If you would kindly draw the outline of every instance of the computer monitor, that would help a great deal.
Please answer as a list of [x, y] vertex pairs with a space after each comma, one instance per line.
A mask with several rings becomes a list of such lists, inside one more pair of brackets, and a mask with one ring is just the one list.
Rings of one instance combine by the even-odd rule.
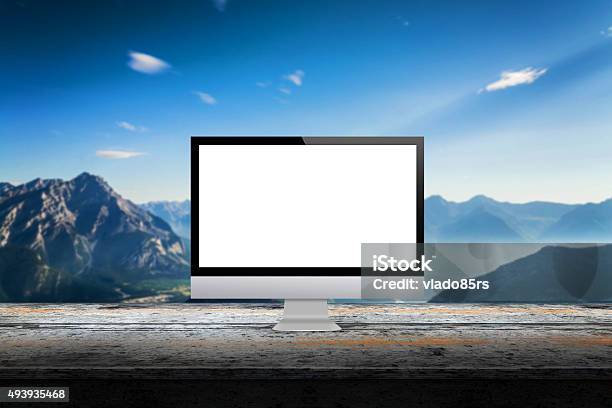
[[423, 137], [191, 137], [192, 250], [191, 295], [193, 299], [285, 299], [284, 317], [274, 328], [280, 330], [338, 330], [338, 326], [327, 318], [327, 299], [355, 299], [361, 297], [361, 243], [421, 243], [424, 237]]

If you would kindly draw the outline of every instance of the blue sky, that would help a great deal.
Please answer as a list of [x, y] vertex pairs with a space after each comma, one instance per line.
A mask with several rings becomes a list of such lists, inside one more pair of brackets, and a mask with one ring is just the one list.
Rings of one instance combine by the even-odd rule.
[[208, 0], [168, 2], [138, 1], [0, 1], [0, 179], [18, 183], [35, 178], [71, 178], [84, 170], [101, 175], [120, 193], [136, 202], [189, 197], [189, 136], [194, 135], [424, 135], [426, 139], [426, 192], [461, 201], [479, 193], [510, 201], [549, 200], [567, 202], [601, 201], [612, 196], [612, 1], [528, 1], [309, 1]]

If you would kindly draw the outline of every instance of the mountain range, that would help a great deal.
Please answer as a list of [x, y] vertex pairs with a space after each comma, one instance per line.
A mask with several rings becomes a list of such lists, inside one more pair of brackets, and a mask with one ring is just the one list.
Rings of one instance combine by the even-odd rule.
[[[530, 202], [521, 204], [498, 201], [483, 195], [476, 196], [464, 202], [449, 201], [438, 195], [434, 195], [425, 200], [425, 234], [426, 242], [549, 242], [612, 242], [612, 199], [598, 203], [578, 204], [567, 204], [539, 201]], [[176, 233], [184, 237], [189, 237], [191, 217], [190, 212], [190, 201], [186, 200], [181, 202], [171, 202], [165, 201], [142, 204], [141, 206], [166, 221]]]
[[[173, 280], [189, 278], [189, 267], [185, 245], [166, 222], [116, 193], [101, 177], [87, 173], [83, 173], [71, 180], [50, 179], [46, 180], [39, 179], [17, 186], [3, 182], [0, 188], [0, 299], [23, 300], [122, 300], [136, 295], [153, 294], [141, 289], [143, 281], [162, 278]], [[58, 286], [64, 289], [58, 293]]]
[[[430, 302], [526, 302], [545, 303], [612, 302], [612, 245], [593, 246], [589, 245], [577, 246], [547, 245], [535, 253], [500, 266], [494, 270], [477, 278], [489, 282], [489, 290], [446, 290], [433, 295]], [[445, 277], [458, 279], [463, 278], [461, 271], [448, 269]]]
[[[100, 177], [86, 172], [70, 180], [38, 179], [16, 186], [9, 183], [0, 183], [0, 301], [96, 301], [183, 300], [189, 297], [189, 240], [191, 228], [191, 201], [176, 202], [160, 201], [137, 205], [119, 195]], [[425, 242], [612, 242], [612, 200], [581, 205], [540, 202], [518, 204], [498, 201], [481, 195], [464, 202], [449, 201], [440, 196], [431, 196], [425, 202]], [[548, 300], [587, 299], [609, 295], [594, 293], [585, 282], [598, 282], [612, 287], [607, 269], [612, 266], [612, 246], [598, 250], [598, 277], [592, 279], [581, 268], [560, 275], [555, 263], [560, 259], [579, 259], [589, 251], [576, 252], [556, 246], [543, 248], [537, 252], [501, 266], [486, 275], [498, 288], [503, 287], [507, 291], [495, 292], [492, 301], [529, 299]], [[482, 294], [460, 292], [438, 293], [434, 301], [462, 300], [483, 301]], [[538, 285], [554, 289], [545, 295], [535, 290]], [[573, 258], [566, 254], [578, 254]]]
[[449, 201], [440, 196], [431, 196], [425, 200], [425, 242], [598, 242], [612, 242], [612, 199], [598, 203], [578, 204], [566, 204], [538, 201], [521, 204], [502, 202], [481, 195], [464, 202]]

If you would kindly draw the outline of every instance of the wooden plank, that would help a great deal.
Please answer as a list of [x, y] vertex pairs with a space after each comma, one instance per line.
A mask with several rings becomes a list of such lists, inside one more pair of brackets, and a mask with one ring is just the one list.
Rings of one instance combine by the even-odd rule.
[[139, 378], [296, 378], [521, 378], [579, 378], [612, 379], [612, 307], [605, 305], [341, 305], [331, 305], [331, 314], [345, 330], [339, 332], [317, 333], [279, 333], [270, 329], [281, 316], [281, 306], [272, 304], [54, 305], [0, 305], [0, 378], [122, 377]]

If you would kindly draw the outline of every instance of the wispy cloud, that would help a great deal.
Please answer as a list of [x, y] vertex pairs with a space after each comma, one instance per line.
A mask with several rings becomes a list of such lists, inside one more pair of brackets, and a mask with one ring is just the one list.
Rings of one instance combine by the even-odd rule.
[[144, 132], [148, 130], [146, 127], [142, 126], [138, 126], [133, 124], [126, 121], [120, 121], [116, 122], [117, 127], [133, 132]]
[[296, 70], [295, 72], [285, 75], [284, 78], [285, 79], [291, 82], [295, 85], [300, 87], [303, 83], [303, 79], [305, 75], [304, 71], [300, 70]]
[[535, 69], [537, 68], [528, 67], [518, 71], [505, 71], [501, 73], [500, 79], [485, 86], [486, 87], [478, 92], [489, 92], [501, 90], [511, 87], [526, 84], [531, 84], [547, 72], [548, 68]]
[[127, 65], [132, 69], [138, 72], [151, 75], [156, 74], [162, 73], [168, 70], [171, 66], [169, 63], [151, 55], [139, 52], [131, 51], [128, 53], [129, 59]]
[[256, 82], [255, 86], [262, 88], [266, 88], [272, 84], [269, 82]]
[[278, 90], [279, 91], [283, 93], [288, 95], [291, 94], [291, 89], [284, 87], [279, 87]]
[[213, 105], [217, 104], [217, 102], [216, 98], [211, 95], [207, 93], [198, 91], [194, 91], [193, 93], [198, 96], [200, 100], [204, 103], [209, 105]]
[[606, 29], [601, 31], [600, 30], [600, 34], [605, 36], [608, 37], [612, 37], [612, 26], [611, 26]]
[[218, 11], [223, 12], [227, 6], [228, 0], [212, 0], [213, 3], [215, 7]]
[[145, 155], [145, 153], [141, 152], [130, 151], [122, 150], [96, 150], [96, 156], [101, 158], [114, 160], [117, 159], [127, 159], [131, 158]]
[[397, 16], [396, 18], [399, 23], [403, 26], [405, 27], [409, 27], [411, 25], [410, 21], [406, 19], [401, 16]]

